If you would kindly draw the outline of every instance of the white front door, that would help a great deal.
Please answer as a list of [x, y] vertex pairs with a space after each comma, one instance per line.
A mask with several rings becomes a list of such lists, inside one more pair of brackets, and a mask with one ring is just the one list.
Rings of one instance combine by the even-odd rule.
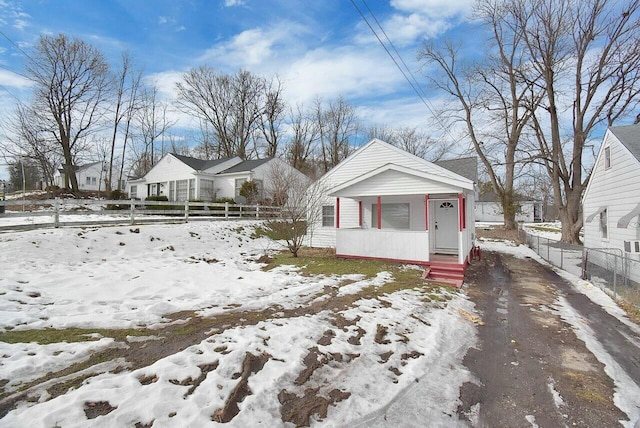
[[458, 200], [446, 200], [444, 201], [434, 201], [435, 208], [433, 217], [434, 221], [433, 225], [434, 233], [434, 251], [439, 253], [452, 254], [457, 254], [458, 250]]

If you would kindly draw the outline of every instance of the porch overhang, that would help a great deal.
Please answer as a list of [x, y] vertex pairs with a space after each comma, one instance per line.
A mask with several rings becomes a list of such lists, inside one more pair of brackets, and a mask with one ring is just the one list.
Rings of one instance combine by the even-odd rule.
[[436, 175], [395, 164], [387, 164], [361, 175], [330, 190], [329, 196], [355, 198], [373, 196], [395, 195], [393, 196], [444, 193], [451, 193], [455, 194], [466, 191], [474, 191], [474, 182], [463, 178], [457, 179], [449, 177]]

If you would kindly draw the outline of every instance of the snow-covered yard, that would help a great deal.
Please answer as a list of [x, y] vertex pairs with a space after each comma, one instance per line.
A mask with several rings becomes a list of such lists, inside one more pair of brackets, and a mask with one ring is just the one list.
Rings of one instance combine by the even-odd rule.
[[[472, 305], [462, 293], [426, 285], [416, 270], [414, 287], [393, 288], [393, 272], [381, 271], [374, 275], [307, 275], [290, 265], [268, 270], [257, 260], [278, 248], [272, 240], [253, 237], [254, 222], [200, 222], [187, 224], [54, 229], [0, 234], [0, 390], [5, 411], [10, 409], [0, 424], [9, 427], [138, 426], [208, 426], [227, 421], [232, 426], [289, 426], [310, 424], [320, 426], [370, 426], [380, 422], [384, 411], [403, 399], [403, 411], [395, 413], [398, 418], [429, 420], [432, 426], [454, 426], [459, 386], [470, 377], [461, 360], [476, 338]], [[35, 339], [30, 344], [11, 339], [35, 332]], [[415, 407], [405, 404], [416, 399]]]

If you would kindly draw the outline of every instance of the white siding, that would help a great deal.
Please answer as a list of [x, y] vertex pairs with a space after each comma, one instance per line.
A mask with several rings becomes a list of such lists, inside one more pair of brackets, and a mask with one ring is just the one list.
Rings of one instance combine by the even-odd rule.
[[[623, 249], [623, 241], [640, 239], [640, 229], [637, 224], [638, 220], [632, 221], [628, 228], [617, 228], [617, 223], [620, 218], [631, 211], [640, 201], [640, 163], [617, 139], [611, 132], [607, 131], [591, 177], [589, 185], [583, 199], [584, 233], [584, 246], [591, 248], [614, 248]], [[608, 227], [608, 239], [602, 238], [599, 228], [599, 219], [597, 215], [590, 223], [586, 221], [589, 216], [597, 211], [601, 207], [607, 207]], [[605, 169], [604, 149], [607, 145], [611, 149], [611, 168]]]
[[[429, 183], [398, 171], [387, 171], [349, 187], [349, 194], [353, 195], [359, 192], [361, 196], [443, 193], [457, 193], [463, 189], [438, 182], [438, 177], [459, 179], [456, 174], [387, 144], [375, 141], [366, 145], [330, 171], [318, 181], [316, 185], [329, 190], [339, 185], [363, 175], [387, 164], [394, 164], [428, 173], [433, 175], [433, 182]], [[309, 223], [308, 245], [322, 247], [335, 247], [336, 243], [335, 228], [322, 228], [321, 219]], [[348, 198], [341, 198], [341, 227], [356, 227], [358, 223], [358, 202]], [[326, 198], [325, 204], [335, 204], [335, 198]], [[412, 216], [411, 225], [412, 229], [421, 230], [414, 221]], [[370, 214], [364, 214], [364, 221], [369, 223]], [[412, 202], [412, 213], [417, 209]], [[370, 202], [367, 207], [370, 211]]]
[[435, 181], [427, 181], [405, 173], [393, 170], [388, 170], [366, 180], [357, 183], [343, 191], [350, 195], [368, 196], [387, 195], [402, 195], [440, 193], [456, 193], [460, 188]]
[[[476, 202], [475, 207], [475, 215], [476, 221], [497, 222], [504, 222], [504, 218], [501, 205], [497, 202]], [[520, 212], [516, 214], [516, 221], [523, 222], [534, 222], [534, 206], [535, 202], [522, 202], [521, 205]]]

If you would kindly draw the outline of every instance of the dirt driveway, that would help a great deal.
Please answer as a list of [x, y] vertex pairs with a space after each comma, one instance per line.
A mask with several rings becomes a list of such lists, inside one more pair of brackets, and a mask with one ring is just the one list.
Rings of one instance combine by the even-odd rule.
[[478, 346], [469, 350], [463, 362], [475, 377], [475, 382], [464, 383], [460, 391], [461, 404], [457, 415], [476, 427], [559, 427], [563, 426], [602, 427], [621, 426], [620, 420], [629, 425], [628, 418], [614, 403], [614, 383], [605, 372], [605, 368], [577, 335], [573, 326], [562, 318], [567, 309], [578, 317], [578, 321], [590, 329], [592, 335], [614, 361], [610, 363], [623, 371], [636, 385], [640, 385], [640, 338], [637, 332], [611, 315], [584, 295], [575, 291], [570, 284], [548, 268], [531, 259], [516, 257], [502, 253], [484, 252], [482, 262], [475, 262], [468, 271], [468, 280], [475, 285], [469, 289], [470, 298], [474, 301], [484, 323], [479, 329]]

